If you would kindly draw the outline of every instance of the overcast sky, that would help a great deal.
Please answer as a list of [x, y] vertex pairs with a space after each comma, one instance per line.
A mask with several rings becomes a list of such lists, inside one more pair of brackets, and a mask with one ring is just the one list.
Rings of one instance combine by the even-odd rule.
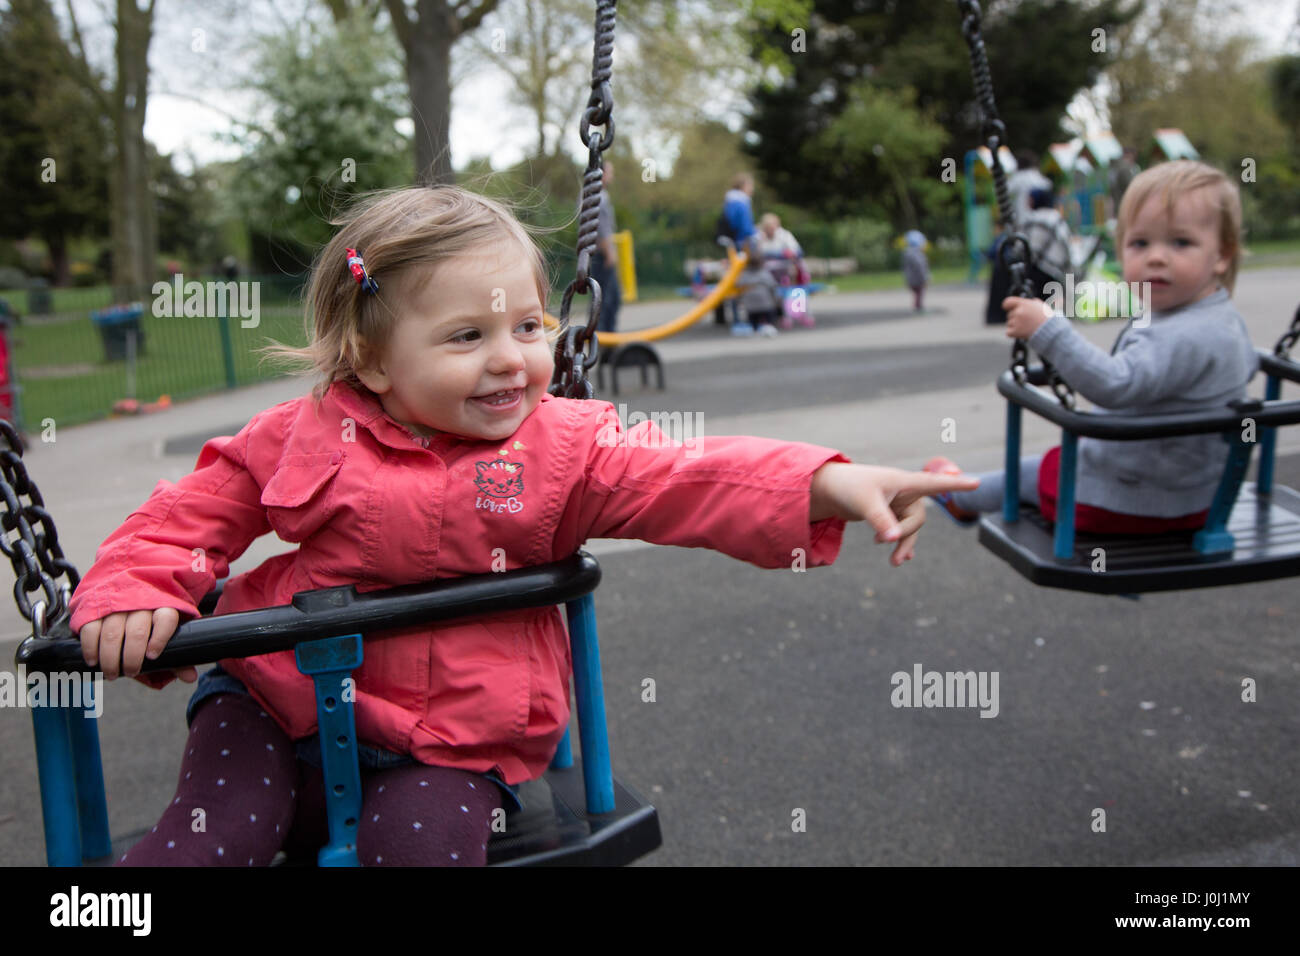
[[[277, 32], [305, 15], [319, 15], [324, 7], [316, 0], [214, 0], [200, 4], [193, 0], [156, 0], [155, 35], [150, 54], [151, 82], [145, 134], [161, 152], [191, 153], [200, 163], [238, 156], [239, 145], [220, 142], [220, 134], [234, 130], [227, 114], [246, 115], [254, 100], [237, 89], [239, 76], [248, 74], [250, 59], [250, 31]], [[461, 58], [453, 64], [459, 76], [454, 87], [451, 138], [453, 164], [459, 167], [474, 156], [489, 155], [496, 169], [520, 160], [536, 137], [530, 123], [507, 105], [504, 79]], [[1300, 53], [1300, 31], [1294, 27], [1300, 14], [1300, 0], [1253, 0], [1240, 24], [1258, 35], [1268, 55], [1287, 50]], [[101, 5], [90, 0], [73, 0], [92, 61], [111, 71], [113, 33], [104, 23]], [[1077, 102], [1071, 112], [1080, 124], [1097, 125], [1096, 116]], [[576, 152], [580, 150], [575, 122], [566, 132]], [[178, 165], [187, 168], [189, 163], [178, 157]]]

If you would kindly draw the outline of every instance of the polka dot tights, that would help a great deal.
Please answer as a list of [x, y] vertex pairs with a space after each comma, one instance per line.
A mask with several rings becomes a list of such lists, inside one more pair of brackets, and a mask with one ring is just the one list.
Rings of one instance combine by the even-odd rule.
[[[121, 866], [267, 866], [281, 848], [310, 855], [328, 840], [322, 771], [296, 759], [291, 741], [252, 697], [225, 693], [202, 704], [192, 723], [176, 794], [156, 826], [115, 864]], [[358, 832], [358, 857], [363, 866], [483, 866], [493, 813], [502, 804], [497, 785], [472, 772], [415, 764], [379, 771], [362, 770], [363, 807]]]

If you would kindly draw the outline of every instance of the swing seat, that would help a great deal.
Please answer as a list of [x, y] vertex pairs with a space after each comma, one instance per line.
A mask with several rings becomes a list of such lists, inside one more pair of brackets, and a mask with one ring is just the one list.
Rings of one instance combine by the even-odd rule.
[[[1233, 403], [1221, 412], [1151, 416], [1120, 416], [1078, 412], [1062, 407], [1055, 398], [1035, 387], [1046, 382], [1041, 366], [1031, 370], [1023, 386], [1007, 371], [998, 380], [998, 390], [1008, 401], [1007, 479], [1003, 513], [981, 517], [978, 542], [1037, 585], [1099, 594], [1118, 595], [1230, 585], [1300, 575], [1300, 493], [1272, 482], [1277, 427], [1300, 423], [1300, 401], [1280, 401], [1281, 381], [1300, 382], [1300, 364], [1260, 349], [1260, 367], [1268, 377], [1265, 399]], [[1081, 435], [1108, 440], [1129, 440], [1221, 432], [1231, 451], [1204, 529], [1156, 535], [1093, 535], [1074, 532], [1074, 515], [1077, 437]], [[1062, 448], [1057, 523], [1049, 522], [1037, 508], [1019, 502], [1020, 412], [1024, 407], [1062, 427]], [[1252, 419], [1258, 431], [1261, 456], [1258, 482], [1243, 482], [1255, 441], [1243, 420]]]
[[982, 517], [979, 528], [979, 542], [1036, 585], [1101, 594], [1129, 594], [1237, 584], [1300, 575], [1300, 495], [1286, 487], [1275, 487], [1271, 496], [1257, 496], [1255, 483], [1244, 483], [1226, 526], [1235, 541], [1232, 551], [1209, 554], [1200, 553], [1194, 545], [1195, 531], [1131, 536], [1076, 534], [1073, 557], [1058, 561], [1054, 554], [1054, 525], [1036, 508], [1022, 504], [1017, 521], [1007, 523], [1000, 514]]
[[[297, 593], [290, 605], [195, 619], [179, 627], [162, 655], [143, 670], [162, 670], [294, 648], [302, 671], [316, 682], [321, 737], [341, 744], [322, 748], [331, 839], [314, 863], [355, 867], [355, 822], [361, 808], [353, 707], [340, 687], [361, 659], [365, 633], [494, 612], [565, 604], [573, 653], [576, 706], [584, 760], [573, 758], [567, 732], [545, 776], [520, 787], [522, 810], [506, 815], [504, 832], [494, 832], [488, 848], [488, 865], [624, 865], [658, 848], [662, 843], [656, 809], [614, 778], [610, 770], [592, 593], [601, 578], [598, 564], [588, 553], [581, 551], [568, 559], [533, 568], [464, 577], [360, 594], [351, 586]], [[47, 856], [50, 866], [108, 865], [122, 855], [145, 831], [110, 841], [96, 721], [84, 719], [74, 707], [33, 708]], [[52, 624], [47, 639], [28, 638], [19, 648], [15, 660], [29, 673], [91, 673], [65, 618]], [[199, 611], [210, 614], [220, 590], [206, 596]]]

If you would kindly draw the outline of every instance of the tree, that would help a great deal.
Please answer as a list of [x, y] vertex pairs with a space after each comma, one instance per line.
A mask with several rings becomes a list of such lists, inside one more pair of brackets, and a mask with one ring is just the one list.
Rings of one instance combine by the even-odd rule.
[[1300, 58], [1282, 57], [1270, 63], [1258, 59], [1259, 44], [1255, 37], [1231, 29], [1237, 5], [1223, 0], [1149, 0], [1142, 16], [1118, 32], [1119, 56], [1106, 73], [1109, 91], [1106, 102], [1112, 128], [1121, 142], [1146, 150], [1157, 128], [1180, 127], [1205, 160], [1240, 178], [1244, 220], [1252, 236], [1282, 235], [1296, 228], [1290, 221], [1300, 214], [1300, 164], [1296, 157], [1300, 86]]
[[[623, 160], [635, 155], [638, 167], [648, 160], [665, 175], [676, 145], [689, 127], [734, 111], [743, 101], [738, 93], [758, 81], [764, 67], [749, 56], [748, 37], [755, 23], [784, 24], [806, 14], [806, 0], [634, 0], [624, 0], [618, 5], [613, 84], [618, 149]], [[529, 162], [532, 181], [552, 189], [562, 187], [562, 178], [571, 174], [571, 163], [560, 156], [578, 154], [577, 122], [589, 98], [595, 3], [591, 0], [504, 0], [471, 41], [476, 60], [487, 60], [510, 79], [513, 101], [527, 112], [537, 140]]]
[[1269, 67], [1268, 80], [1274, 111], [1286, 126], [1295, 144], [1300, 147], [1300, 54], [1278, 57]]
[[70, 56], [47, 0], [13, 0], [7, 10], [0, 11], [0, 129], [0, 178], [11, 186], [0, 206], [0, 235], [18, 239], [37, 235], [47, 244], [55, 285], [65, 285], [69, 278], [68, 240], [107, 229], [108, 184], [104, 174], [108, 154], [108, 132], [98, 112], [96, 100], [69, 73]]
[[1106, 72], [1110, 93], [1106, 101], [1112, 129], [1121, 142], [1145, 148], [1156, 128], [1180, 127], [1199, 150], [1216, 161], [1238, 163], [1242, 155], [1271, 153], [1284, 145], [1284, 131], [1270, 104], [1266, 65], [1253, 61], [1258, 43], [1253, 37], [1228, 29], [1227, 5], [1206, 0], [1148, 0], [1142, 16], [1117, 30], [1118, 56]]
[[845, 109], [809, 147], [810, 154], [824, 160], [836, 157], [850, 164], [865, 165], [873, 157], [893, 185], [897, 202], [896, 215], [908, 227], [914, 228], [920, 224], [910, 196], [908, 182], [923, 179], [927, 169], [937, 157], [947, 135], [943, 128], [915, 106], [916, 94], [911, 87], [904, 88], [901, 94], [878, 88], [868, 81], [861, 81], [849, 89]]
[[454, 181], [450, 152], [450, 105], [451, 101], [450, 60], [452, 47], [458, 39], [476, 29], [486, 15], [496, 8], [498, 0], [467, 0], [463, 4], [450, 0], [418, 0], [412, 8], [403, 0], [386, 0], [386, 6], [405, 56], [405, 69], [415, 127], [415, 169], [418, 182], [447, 183]]
[[532, 155], [534, 159], [553, 159], [560, 154], [562, 133], [585, 103], [591, 85], [583, 80], [591, 65], [591, 32], [594, 6], [591, 0], [547, 0], [538, 3], [527, 0], [505, 0], [486, 22], [491, 36], [480, 32], [469, 39], [476, 56], [492, 63], [511, 80], [510, 98], [529, 112], [537, 138]]
[[404, 84], [390, 38], [359, 12], [339, 23], [320, 25], [305, 20], [291, 33], [262, 39], [254, 86], [269, 104], [270, 120], [257, 126], [250, 123], [237, 140], [252, 145], [240, 163], [235, 189], [250, 229], [301, 254], [328, 240], [337, 210], [355, 193], [409, 183], [412, 178], [410, 142], [396, 128], [406, 111]]
[[[752, 94], [751, 151], [767, 180], [786, 200], [839, 215], [873, 204], [871, 184], [894, 179], [877, 157], [830, 155], [814, 146], [850, 104], [855, 86], [865, 79], [875, 89], [901, 96], [908, 87], [915, 91], [915, 108], [945, 130], [947, 155], [958, 155], [984, 141], [970, 73], [968, 50], [961, 31], [956, 5], [949, 0], [817, 0], [801, 35], [778, 37], [768, 34], [756, 39], [767, 50], [782, 44], [783, 80], [763, 84]], [[1108, 50], [1092, 52], [1093, 30], [1109, 32], [1135, 13], [1120, 0], [1067, 3], [1056, 0], [989, 0], [983, 20], [983, 32], [1000, 116], [1006, 124], [1011, 147], [1041, 150], [1064, 135], [1059, 123], [1076, 92], [1093, 84], [1112, 56]]]
[[68, 0], [67, 9], [75, 45], [75, 73], [85, 90], [97, 100], [103, 114], [111, 118], [113, 130], [113, 160], [111, 178], [111, 224], [113, 255], [113, 282], [115, 297], [126, 298], [142, 294], [154, 279], [157, 242], [154, 212], [150, 191], [148, 153], [143, 131], [148, 97], [148, 52], [152, 37], [154, 0], [142, 8], [133, 0], [117, 0], [113, 29], [115, 33], [115, 75], [112, 87], [106, 92], [104, 82], [89, 61], [72, 3]]
[[158, 239], [160, 252], [183, 256], [193, 268], [209, 267], [227, 251], [218, 232], [217, 197], [215, 169], [211, 167], [194, 167], [191, 173], [185, 174], [176, 167], [173, 156], [160, 154], [150, 143], [150, 174], [158, 225]]

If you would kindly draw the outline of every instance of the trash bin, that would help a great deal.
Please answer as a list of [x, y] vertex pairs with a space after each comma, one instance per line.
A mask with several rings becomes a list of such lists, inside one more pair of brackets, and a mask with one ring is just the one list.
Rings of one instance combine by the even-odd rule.
[[50, 290], [48, 281], [42, 278], [34, 278], [28, 283], [27, 294], [27, 315], [45, 315], [52, 312], [52, 294]]
[[143, 313], [142, 303], [123, 304], [92, 312], [91, 317], [99, 331], [104, 345], [106, 358], [111, 361], [126, 359], [128, 352], [128, 334], [134, 332], [135, 336], [135, 353], [138, 358], [145, 353], [145, 337], [140, 325], [140, 318]]

